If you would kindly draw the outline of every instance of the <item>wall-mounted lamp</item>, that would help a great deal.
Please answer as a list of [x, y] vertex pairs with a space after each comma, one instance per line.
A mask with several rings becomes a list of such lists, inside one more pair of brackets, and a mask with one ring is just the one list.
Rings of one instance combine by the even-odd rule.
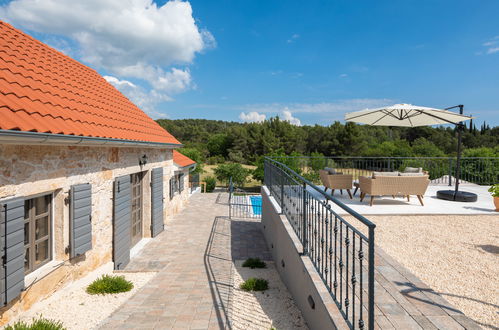
[[139, 157], [139, 166], [143, 166], [147, 164], [148, 157], [146, 157], [148, 156], [144, 154], [142, 157]]

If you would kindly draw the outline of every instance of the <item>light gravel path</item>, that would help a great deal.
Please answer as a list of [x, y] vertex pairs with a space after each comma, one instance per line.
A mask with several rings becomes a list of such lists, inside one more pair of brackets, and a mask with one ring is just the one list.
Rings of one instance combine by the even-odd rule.
[[449, 215], [443, 215], [391, 216], [369, 216], [368, 218], [376, 224], [376, 244], [382, 248], [385, 252], [403, 265], [458, 309], [485, 328], [499, 329], [499, 215], [485, 216]]
[[11, 324], [19, 320], [29, 322], [40, 317], [61, 321], [68, 330], [86, 330], [96, 328], [99, 323], [111, 315], [111, 313], [143, 287], [148, 281], [157, 274], [153, 272], [141, 273], [122, 273], [113, 275], [122, 275], [134, 284], [134, 288], [129, 292], [107, 295], [90, 295], [85, 292], [86, 288], [92, 281], [105, 274], [113, 274], [113, 263], [108, 263], [82, 278], [59, 290], [48, 298], [37, 303], [28, 311], [23, 313], [19, 318], [10, 322]]
[[[236, 261], [233, 276], [233, 292], [231, 308], [232, 322], [232, 328], [244, 330], [249, 329], [271, 329], [271, 328], [292, 330], [297, 329], [308, 329], [300, 312], [291, 296], [281, 280], [273, 262], [267, 262], [267, 268], [263, 269], [255, 269], [245, 268], [241, 266], [244, 261]], [[269, 289], [263, 292], [246, 292], [238, 288], [240, 284], [251, 277], [262, 278], [269, 282]]]

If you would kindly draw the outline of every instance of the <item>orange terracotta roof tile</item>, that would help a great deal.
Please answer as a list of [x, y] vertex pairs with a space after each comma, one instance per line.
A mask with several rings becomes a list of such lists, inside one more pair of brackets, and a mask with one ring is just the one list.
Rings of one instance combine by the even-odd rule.
[[173, 159], [174, 163], [180, 167], [185, 167], [196, 164], [197, 163], [188, 157], [182, 154], [178, 151], [177, 150], [173, 150]]
[[4, 22], [0, 21], [0, 129], [94, 137], [174, 144], [181, 143], [129, 100], [94, 70], [57, 51]]

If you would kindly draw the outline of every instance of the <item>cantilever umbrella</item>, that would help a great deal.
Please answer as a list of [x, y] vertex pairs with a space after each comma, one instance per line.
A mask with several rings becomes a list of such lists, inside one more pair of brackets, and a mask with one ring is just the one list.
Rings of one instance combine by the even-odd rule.
[[[460, 173], [461, 143], [461, 135], [463, 126], [462, 122], [474, 118], [463, 114], [464, 105], [460, 105], [444, 109], [438, 109], [407, 104], [395, 104], [395, 105], [372, 109], [367, 109], [345, 114], [345, 120], [369, 125], [384, 126], [392, 126], [411, 127], [426, 126], [446, 124], [453, 124], [457, 126], [458, 130], [458, 138], [457, 161], [455, 183], [455, 190], [437, 191], [437, 197], [444, 199], [458, 201], [476, 201], [477, 196], [471, 193], [459, 191], [458, 187], [459, 183]], [[459, 107], [460, 113], [455, 113], [447, 110]]]

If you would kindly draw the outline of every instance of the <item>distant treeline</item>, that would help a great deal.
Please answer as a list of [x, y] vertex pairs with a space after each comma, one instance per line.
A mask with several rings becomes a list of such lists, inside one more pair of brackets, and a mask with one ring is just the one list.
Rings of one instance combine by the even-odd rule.
[[[455, 156], [457, 147], [456, 130], [450, 127], [423, 127], [411, 128], [370, 126], [336, 122], [329, 126], [295, 126], [276, 117], [260, 123], [244, 123], [197, 119], [174, 120], [162, 119], [156, 121], [183, 143], [185, 147], [182, 151], [199, 162], [216, 163], [227, 161], [250, 164], [258, 160], [259, 156], [278, 153], [291, 154], [337, 156], [387, 156], [400, 157], [423, 156], [430, 157]], [[490, 128], [485, 122], [478, 130], [473, 123], [468, 123], [463, 135], [463, 143], [466, 156], [499, 156], [499, 127]]]

